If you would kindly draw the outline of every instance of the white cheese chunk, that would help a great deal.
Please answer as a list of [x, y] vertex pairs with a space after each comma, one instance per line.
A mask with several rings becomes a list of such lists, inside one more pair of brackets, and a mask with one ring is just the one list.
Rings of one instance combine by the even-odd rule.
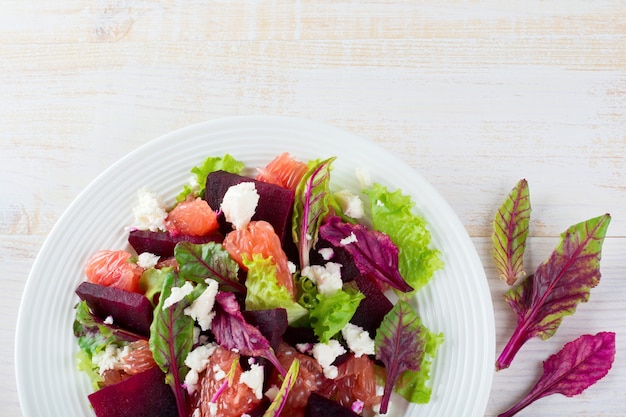
[[162, 204], [155, 193], [149, 191], [145, 188], [138, 190], [137, 203], [133, 208], [134, 221], [131, 228], [142, 230], [148, 230], [152, 231], [165, 230], [164, 222], [167, 216], [167, 213]]
[[350, 232], [352, 233], [348, 236], [340, 240], [340, 244], [343, 246], [345, 246], [349, 244], [358, 242], [358, 240], [354, 232]]
[[145, 269], [153, 268], [157, 264], [160, 257], [151, 253], [147, 252], [144, 252], [139, 255], [137, 259], [137, 265]]
[[264, 367], [254, 363], [250, 365], [250, 369], [246, 371], [241, 373], [240, 378], [240, 382], [248, 386], [254, 393], [257, 399], [262, 399], [263, 395], [264, 371]]
[[205, 331], [209, 329], [212, 321], [215, 315], [213, 311], [216, 296], [218, 292], [218, 282], [212, 279], [206, 279], [205, 282], [209, 285], [202, 293], [189, 307], [185, 308], [184, 313], [197, 321], [201, 329]]
[[354, 194], [348, 190], [342, 190], [334, 194], [334, 195], [345, 215], [355, 219], [362, 219], [365, 215], [363, 203], [360, 197]]
[[368, 188], [372, 186], [373, 183], [371, 177], [370, 172], [365, 168], [361, 167], [357, 167], [355, 170], [355, 174], [358, 181], [362, 189]]
[[164, 310], [168, 308], [177, 303], [192, 292], [194, 287], [191, 283], [187, 281], [182, 287], [173, 287], [171, 290], [171, 294], [164, 300], [162, 308]]
[[314, 345], [311, 351], [313, 356], [321, 366], [324, 374], [327, 378], [332, 379], [337, 378], [338, 372], [337, 367], [331, 364], [336, 360], [336, 358], [346, 352], [345, 348], [336, 340], [332, 339], [327, 343], [318, 343]]
[[255, 212], [259, 199], [259, 195], [253, 182], [248, 181], [229, 187], [224, 196], [220, 207], [225, 216], [225, 219], [232, 224], [235, 229], [242, 229], [246, 228]]
[[197, 386], [199, 381], [199, 374], [204, 371], [210, 360], [210, 357], [216, 349], [218, 345], [212, 344], [202, 345], [197, 347], [188, 354], [184, 362], [187, 367], [189, 367], [189, 372], [186, 374], [184, 383], [189, 394], [193, 394], [197, 390]]
[[350, 350], [354, 353], [356, 357], [360, 357], [363, 355], [375, 355], [374, 340], [370, 338], [369, 333], [362, 328], [349, 322], [341, 331], [342, 335]]
[[341, 277], [341, 273], [340, 269], [342, 265], [338, 263], [329, 262], [324, 265], [312, 265], [304, 268], [301, 272], [302, 275], [307, 277], [316, 284], [319, 293], [327, 295], [332, 295], [342, 288], [343, 284]]
[[334, 254], [334, 250], [331, 248], [322, 248], [318, 250], [318, 252], [322, 257], [323, 259], [327, 261], [333, 258]]

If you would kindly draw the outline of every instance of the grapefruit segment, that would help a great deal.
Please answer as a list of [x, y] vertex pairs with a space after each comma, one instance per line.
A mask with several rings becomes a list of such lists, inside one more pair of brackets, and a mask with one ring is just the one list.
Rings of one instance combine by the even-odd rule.
[[166, 229], [174, 236], [181, 234], [191, 236], [204, 236], [217, 231], [219, 227], [216, 214], [211, 208], [206, 201], [200, 198], [190, 198], [179, 203], [169, 212], [165, 222]]
[[87, 261], [84, 268], [84, 271], [88, 281], [93, 283], [122, 289], [131, 292], [140, 292], [139, 285], [139, 280], [143, 272], [143, 268], [130, 261], [132, 253], [122, 250], [102, 250], [94, 253]]
[[244, 254], [248, 259], [252, 259], [254, 254], [259, 254], [266, 258], [271, 258], [276, 267], [276, 276], [278, 283], [286, 288], [295, 300], [296, 291], [292, 275], [289, 269], [288, 259], [281, 246], [281, 241], [270, 223], [261, 220], [250, 222], [247, 228], [239, 230], [234, 230], [225, 236], [223, 246], [234, 260], [244, 269], [246, 268], [243, 262]]
[[297, 160], [287, 152], [284, 152], [272, 160], [263, 168], [259, 170], [259, 173], [256, 178], [257, 180], [273, 184], [295, 191], [302, 178], [306, 173], [308, 168], [306, 163]]

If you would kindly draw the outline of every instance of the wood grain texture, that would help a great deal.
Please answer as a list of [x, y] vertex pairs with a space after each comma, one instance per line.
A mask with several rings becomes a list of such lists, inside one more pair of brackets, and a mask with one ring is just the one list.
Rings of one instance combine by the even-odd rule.
[[0, 415], [20, 417], [12, 364], [15, 323], [20, 296], [39, 247], [65, 208], [91, 180], [119, 158], [155, 137], [193, 123], [224, 116], [254, 114], [300, 116], [346, 128], [376, 142], [408, 163], [438, 189], [461, 219], [477, 247], [487, 273], [496, 316], [497, 350], [503, 347], [516, 319], [501, 298], [506, 285], [497, 279], [490, 252], [491, 219], [497, 207], [519, 178], [528, 179], [532, 206], [528, 263], [533, 268], [550, 254], [558, 235], [571, 224], [608, 212], [613, 215], [602, 261], [603, 281], [575, 316], [567, 319], [553, 339], [529, 343], [515, 367], [497, 373], [486, 416], [493, 417], [510, 405], [536, 378], [541, 361], [580, 334], [608, 330], [618, 331], [618, 355], [615, 367], [605, 379], [576, 398], [550, 397], [525, 415], [596, 417], [626, 417], [626, 409], [618, 400], [626, 389], [623, 337], [626, 330], [623, 275], [626, 249], [626, 38], [626, 1], [432, 1], [281, 1], [31, 0], [4, 0], [0, 12], [0, 262], [4, 275], [0, 282], [2, 324], [0, 334]]

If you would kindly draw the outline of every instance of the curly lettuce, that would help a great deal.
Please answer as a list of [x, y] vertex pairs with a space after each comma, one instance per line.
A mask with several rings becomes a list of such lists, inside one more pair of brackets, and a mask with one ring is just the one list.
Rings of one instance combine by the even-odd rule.
[[443, 267], [440, 251], [431, 246], [431, 235], [425, 219], [414, 213], [414, 203], [409, 195], [404, 195], [399, 189], [391, 193], [385, 186], [375, 184], [362, 192], [369, 197], [373, 225], [375, 229], [388, 235], [394, 243], [398, 246], [399, 252], [398, 266], [400, 273], [409, 285], [416, 291], [426, 285], [433, 276], [435, 271]]

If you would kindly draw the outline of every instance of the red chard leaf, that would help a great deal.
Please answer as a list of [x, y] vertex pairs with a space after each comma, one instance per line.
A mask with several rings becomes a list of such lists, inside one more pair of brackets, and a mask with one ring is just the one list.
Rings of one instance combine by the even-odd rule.
[[571, 226], [561, 236], [560, 242], [549, 258], [538, 267], [534, 275], [529, 277], [521, 284], [507, 293], [504, 297], [518, 316], [518, 325], [496, 363], [497, 370], [507, 368], [523, 344], [530, 338], [538, 336], [545, 340], [555, 333], [564, 317], [574, 314], [578, 303], [588, 301], [591, 289], [600, 282], [600, 263], [602, 246], [610, 220], [610, 215], [606, 214]]
[[190, 303], [189, 297], [197, 297], [198, 290], [194, 291], [172, 305], [166, 304], [174, 290], [179, 290], [188, 283], [173, 271], [168, 271], [164, 278], [163, 287], [158, 305], [155, 309], [154, 318], [150, 328], [150, 334], [149, 345], [156, 363], [166, 375], [166, 381], [173, 390], [177, 405], [179, 417], [188, 416], [186, 392], [181, 385], [188, 370], [184, 362], [192, 348], [194, 323], [192, 318], [184, 314], [184, 310]]
[[500, 277], [510, 285], [514, 284], [518, 279], [524, 276], [523, 259], [529, 228], [531, 210], [528, 184], [526, 180], [522, 178], [511, 191], [497, 212], [494, 219], [492, 239], [494, 247], [493, 257]]
[[561, 351], [548, 358], [543, 364], [543, 374], [536, 384], [524, 398], [507, 411], [497, 417], [511, 417], [540, 398], [557, 393], [570, 397], [576, 396], [601, 379], [608, 373], [612, 366], [615, 354], [615, 332], [600, 332], [594, 336], [590, 335], [584, 335], [565, 345]]
[[337, 158], [333, 157], [320, 162], [316, 161], [310, 162], [309, 169], [298, 186], [296, 192], [296, 196], [292, 220], [292, 232], [294, 241], [298, 246], [301, 268], [309, 266], [310, 262], [309, 258], [310, 254], [310, 250], [314, 247], [318, 239], [319, 227], [329, 210], [328, 206], [329, 192], [330, 173], [333, 161]]
[[375, 346], [376, 358], [383, 362], [386, 372], [386, 379], [380, 407], [380, 414], [386, 414], [390, 397], [396, 380], [404, 372], [408, 370], [418, 371], [423, 358], [425, 345], [424, 328], [417, 314], [405, 300], [399, 300], [394, 307], [385, 317], [375, 336]]
[[357, 267], [362, 274], [371, 278], [379, 285], [383, 282], [403, 292], [409, 292], [414, 289], [403, 279], [398, 268], [398, 248], [386, 234], [377, 231], [373, 231], [360, 224], [343, 223], [340, 218], [335, 216], [330, 218], [320, 229], [320, 236], [334, 246], [343, 248], [352, 256]]
[[256, 327], [246, 322], [239, 305], [233, 293], [225, 292], [219, 292], [216, 297], [215, 316], [211, 325], [211, 329], [214, 334], [217, 341], [223, 348], [235, 351], [245, 356], [263, 357], [269, 360], [283, 376], [286, 372], [277, 359], [269, 342]]

